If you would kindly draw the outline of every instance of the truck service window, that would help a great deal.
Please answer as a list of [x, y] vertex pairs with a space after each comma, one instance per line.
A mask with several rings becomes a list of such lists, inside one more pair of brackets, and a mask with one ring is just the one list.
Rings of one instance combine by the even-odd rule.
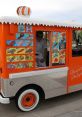
[[51, 32], [37, 31], [36, 34], [36, 67], [46, 67], [50, 66], [63, 65], [65, 64], [65, 59], [66, 57], [65, 58], [66, 54], [65, 56], [66, 51], [65, 53], [66, 49], [66, 33], [64, 32]]
[[73, 57], [78, 56], [82, 56], [82, 30], [74, 30], [73, 33], [72, 46], [72, 56], [75, 56]]

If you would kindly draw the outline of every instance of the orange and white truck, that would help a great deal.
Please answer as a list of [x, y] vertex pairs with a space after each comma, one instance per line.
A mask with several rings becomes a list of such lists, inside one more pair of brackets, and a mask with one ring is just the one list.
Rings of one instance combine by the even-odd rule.
[[[27, 18], [15, 17], [17, 18], [9, 17], [1, 17], [0, 20], [0, 95], [0, 102], [6, 104], [10, 103], [10, 99], [13, 97], [15, 98], [18, 108], [23, 111], [30, 111], [34, 109], [37, 106], [41, 99], [45, 99], [71, 93], [80, 90], [82, 90], [82, 25], [80, 24], [68, 23], [61, 23], [35, 20], [31, 20]], [[46, 47], [42, 48], [46, 48], [44, 60], [41, 60], [41, 62], [45, 61], [45, 66], [39, 66], [38, 67], [36, 58], [37, 58], [36, 50], [38, 45], [37, 43], [36, 34], [38, 32], [42, 32], [43, 34], [43, 40], [46, 40]]]

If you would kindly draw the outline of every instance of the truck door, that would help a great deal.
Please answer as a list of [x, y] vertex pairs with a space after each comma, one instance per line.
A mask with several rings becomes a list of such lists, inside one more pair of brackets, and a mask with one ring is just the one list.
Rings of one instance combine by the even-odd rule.
[[[75, 30], [71, 30], [70, 35], [71, 33], [71, 38], [69, 38], [69, 80], [68, 84], [70, 87], [69, 86], [70, 91], [75, 91], [80, 89], [81, 88], [82, 90], [82, 84], [81, 86], [82, 82], [82, 30], [81, 30], [73, 29]], [[72, 37], [72, 41], [71, 39]]]

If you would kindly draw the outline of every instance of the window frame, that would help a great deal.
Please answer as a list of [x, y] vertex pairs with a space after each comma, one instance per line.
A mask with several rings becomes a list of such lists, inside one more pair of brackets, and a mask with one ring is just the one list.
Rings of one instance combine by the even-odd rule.
[[[64, 65], [63, 64], [60, 64], [60, 65], [55, 65], [55, 66], [52, 66], [52, 65], [49, 66], [48, 67], [36, 67], [36, 63], [35, 63], [35, 70], [42, 70], [43, 69], [44, 70], [44, 69], [51, 69], [51, 68], [60, 68], [60, 67], [66, 67], [68, 65], [68, 55], [67, 54], [68, 53], [68, 49], [67, 48], [68, 48], [68, 33], [67, 33], [67, 29], [66, 28], [61, 28], [61, 27], [49, 27], [49, 26], [46, 27], [46, 26], [38, 26], [38, 29], [37, 26], [34, 26], [33, 30], [34, 29], [34, 38], [35, 40], [34, 40], [34, 43], [36, 45], [36, 33], [37, 31], [43, 31], [43, 32], [65, 32], [66, 33], [66, 57], [65, 57], [66, 61]], [[35, 53], [36, 53], [36, 46], [34, 47]], [[35, 58], [35, 62], [36, 62], [36, 57], [34, 57]], [[50, 64], [53, 64], [50, 62]], [[51, 48], [51, 47], [50, 47]], [[51, 52], [50, 52], [51, 53]], [[51, 56], [51, 55], [50, 55]], [[50, 59], [51, 59], [51, 58]], [[52, 60], [51, 60], [52, 61]]]
[[[82, 57], [82, 54], [80, 55], [76, 53], [77, 54], [73, 55], [73, 46], [72, 47], [72, 57]], [[82, 31], [82, 29], [73, 29], [72, 32], [72, 42], [74, 38], [73, 37], [73, 31]], [[78, 50], [78, 49], [76, 50], [79, 52], [80, 52], [80, 48], [79, 51]], [[73, 43], [71, 44], [73, 45]], [[82, 50], [81, 51], [82, 53]]]

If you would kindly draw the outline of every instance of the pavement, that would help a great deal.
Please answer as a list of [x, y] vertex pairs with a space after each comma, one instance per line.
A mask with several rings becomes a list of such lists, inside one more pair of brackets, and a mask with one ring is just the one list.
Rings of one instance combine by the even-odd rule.
[[0, 117], [82, 117], [82, 91], [78, 91], [80, 92], [76, 92], [68, 95], [60, 96], [55, 98], [49, 99], [41, 103], [34, 111], [28, 112], [22, 112], [20, 111], [16, 108], [14, 100], [12, 100], [10, 104], [6, 105], [0, 104]]

